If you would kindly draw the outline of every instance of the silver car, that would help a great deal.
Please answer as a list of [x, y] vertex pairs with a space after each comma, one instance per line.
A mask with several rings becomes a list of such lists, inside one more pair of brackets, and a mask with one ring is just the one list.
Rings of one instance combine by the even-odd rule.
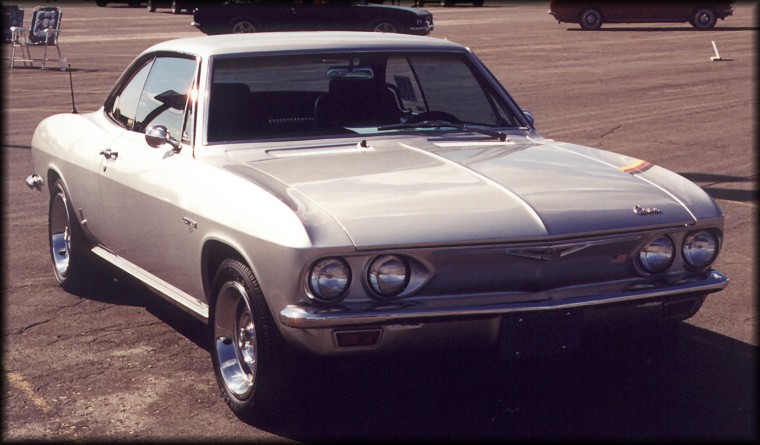
[[717, 204], [698, 186], [667, 169], [623, 155], [540, 137], [529, 113], [523, 111], [469, 49], [447, 40], [409, 35], [351, 32], [315, 32], [208, 36], [167, 41], [147, 49], [128, 67], [96, 112], [54, 115], [39, 123], [32, 140], [34, 173], [26, 179], [29, 186], [49, 195], [49, 241], [54, 274], [65, 290], [76, 291], [92, 280], [92, 265], [110, 263], [206, 323], [213, 338], [212, 360], [221, 391], [230, 408], [240, 415], [264, 410], [295, 356], [307, 350], [323, 356], [444, 347], [484, 348], [509, 359], [575, 349], [587, 328], [607, 320], [633, 320], [667, 326], [696, 314], [707, 295], [727, 287], [728, 278], [712, 268], [721, 247], [723, 215]]

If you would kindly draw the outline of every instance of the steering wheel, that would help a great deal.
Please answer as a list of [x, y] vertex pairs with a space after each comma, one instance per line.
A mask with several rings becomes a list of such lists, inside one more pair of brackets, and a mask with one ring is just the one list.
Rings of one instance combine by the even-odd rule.
[[415, 115], [411, 116], [406, 123], [417, 123], [430, 120], [434, 120], [447, 121], [456, 124], [461, 124], [461, 121], [455, 116], [447, 112], [439, 111], [428, 111]]

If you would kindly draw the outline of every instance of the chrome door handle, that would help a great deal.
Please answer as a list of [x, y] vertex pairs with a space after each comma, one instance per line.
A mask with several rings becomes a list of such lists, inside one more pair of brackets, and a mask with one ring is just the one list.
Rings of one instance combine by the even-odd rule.
[[106, 150], [102, 150], [99, 154], [103, 156], [107, 159], [112, 159], [110, 158], [116, 159], [118, 156], [118, 152], [110, 149], [104, 149]]

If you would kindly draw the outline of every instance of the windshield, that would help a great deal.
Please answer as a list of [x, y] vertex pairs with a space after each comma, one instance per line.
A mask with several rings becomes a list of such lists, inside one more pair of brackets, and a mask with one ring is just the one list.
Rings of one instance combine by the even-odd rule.
[[391, 131], [407, 131], [412, 128], [422, 131], [441, 131], [449, 123], [455, 124], [449, 129], [518, 127], [522, 125], [505, 101], [484, 78], [463, 53], [368, 53], [308, 55], [304, 56], [228, 57], [214, 59], [212, 66], [212, 82], [209, 95], [207, 140], [211, 143], [260, 139], [311, 137], [346, 134], [372, 134]]

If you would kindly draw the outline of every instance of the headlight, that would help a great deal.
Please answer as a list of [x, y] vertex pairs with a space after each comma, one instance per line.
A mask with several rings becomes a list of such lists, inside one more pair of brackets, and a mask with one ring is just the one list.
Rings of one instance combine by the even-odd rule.
[[346, 262], [339, 258], [327, 258], [317, 262], [312, 268], [309, 275], [309, 286], [312, 293], [319, 301], [328, 302], [335, 302], [344, 297], [350, 285], [351, 279], [351, 273], [350, 268]]
[[641, 265], [646, 272], [653, 274], [658, 274], [668, 270], [674, 259], [674, 244], [669, 236], [661, 236], [644, 246], [639, 253], [639, 260]]
[[718, 239], [712, 232], [703, 230], [689, 233], [684, 240], [682, 253], [684, 260], [690, 267], [700, 269], [708, 266], [716, 259], [718, 252]]
[[384, 297], [392, 297], [401, 293], [407, 286], [409, 282], [409, 268], [408, 264], [403, 258], [393, 255], [382, 255], [373, 260], [368, 270], [368, 281], [371, 288], [378, 295]]

